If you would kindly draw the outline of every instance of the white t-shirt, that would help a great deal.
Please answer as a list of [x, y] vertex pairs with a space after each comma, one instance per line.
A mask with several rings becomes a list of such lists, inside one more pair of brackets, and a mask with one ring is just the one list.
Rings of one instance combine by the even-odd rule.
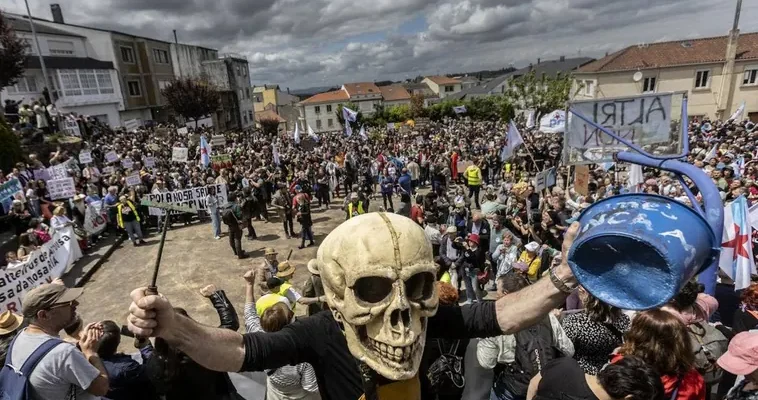
[[[101, 399], [88, 393], [84, 390], [99, 376], [99, 371], [87, 361], [82, 352], [77, 349], [72, 343], [61, 343], [48, 352], [37, 365], [31, 374], [29, 381], [31, 388], [30, 399], [41, 400], [66, 400], [72, 385], [75, 387], [77, 400]], [[20, 369], [29, 356], [40, 346], [53, 336], [45, 334], [28, 334], [25, 328], [18, 336], [11, 351], [12, 357], [10, 361], [13, 366]]]

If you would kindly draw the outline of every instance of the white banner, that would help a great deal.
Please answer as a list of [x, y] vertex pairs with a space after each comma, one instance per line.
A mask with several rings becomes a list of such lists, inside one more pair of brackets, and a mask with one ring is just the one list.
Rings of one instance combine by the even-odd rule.
[[566, 129], [566, 114], [564, 110], [556, 110], [544, 116], [540, 119], [540, 123], [539, 130], [544, 133], [564, 133]]
[[102, 202], [94, 202], [87, 205], [85, 211], [84, 228], [89, 235], [96, 235], [102, 232], [106, 228], [107, 224], [106, 214], [103, 211], [103, 206]]
[[145, 157], [143, 161], [144, 161], [144, 163], [145, 167], [150, 168], [154, 168], [155, 166], [155, 157]]
[[172, 162], [187, 162], [188, 160], [188, 150], [187, 148], [177, 147], [173, 147], [172, 150]]
[[111, 163], [118, 161], [119, 157], [117, 153], [115, 151], [111, 151], [105, 154], [105, 158], [106, 162]]
[[83, 256], [71, 227], [67, 227], [54, 233], [51, 241], [45, 244], [38, 249], [31, 252], [27, 261], [23, 263], [0, 272], [0, 309], [9, 310], [15, 313], [21, 313], [21, 305], [24, 294], [30, 290], [42, 284], [51, 282], [62, 275], [70, 265]]
[[73, 198], [72, 197], [76, 194], [76, 190], [73, 178], [65, 178], [61, 179], [55, 179], [47, 181], [47, 187], [49, 195], [52, 200]]
[[79, 155], [79, 162], [82, 164], [87, 164], [92, 163], [92, 156], [91, 151], [87, 150], [82, 150]]
[[[200, 210], [207, 210], [206, 199], [209, 187], [215, 187], [216, 191], [216, 195], [220, 207], [227, 205], [227, 189], [225, 184], [214, 184], [206, 186], [180, 190], [171, 192], [167, 192], [155, 194], [147, 194], [143, 199], [158, 203], [169, 203], [194, 208]], [[149, 215], [164, 215], [164, 210], [157, 208], [149, 207]]]
[[135, 172], [131, 174], [127, 176], [126, 176], [125, 180], [127, 187], [129, 187], [138, 185], [142, 184], [139, 172]]

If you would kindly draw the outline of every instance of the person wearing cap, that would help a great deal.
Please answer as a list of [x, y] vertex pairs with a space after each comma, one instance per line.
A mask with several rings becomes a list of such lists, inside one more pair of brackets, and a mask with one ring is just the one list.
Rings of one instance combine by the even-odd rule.
[[129, 238], [135, 247], [141, 244], [145, 244], [140, 225], [140, 217], [135, 206], [132, 202], [126, 195], [121, 195], [120, 201], [116, 207], [117, 222], [119, 227], [123, 229], [127, 232]]
[[480, 246], [480, 238], [478, 234], [469, 234], [463, 246], [463, 259], [458, 272], [459, 276], [463, 278], [466, 290], [467, 302], [471, 303], [482, 300], [482, 295], [479, 289], [478, 278], [478, 273], [484, 271], [485, 265], [485, 254]]
[[345, 209], [346, 213], [346, 221], [352, 218], [365, 213], [363, 202], [359, 200], [359, 194], [354, 192], [350, 196], [350, 201], [347, 205]]
[[311, 276], [305, 281], [303, 288], [303, 296], [306, 298], [316, 298], [318, 301], [308, 305], [308, 315], [313, 315], [323, 310], [327, 309], [326, 302], [325, 293], [318, 268], [318, 264], [316, 259], [311, 259], [306, 266]]
[[98, 324], [89, 324], [84, 329], [85, 333], [79, 343], [80, 350], [70, 343], [66, 343], [59, 338], [59, 332], [76, 319], [77, 298], [82, 294], [83, 288], [67, 288], [62, 284], [52, 283], [41, 285], [27, 292], [23, 297], [22, 314], [30, 324], [18, 334], [8, 350], [8, 362], [18, 370], [35, 350], [49, 340], [55, 340], [60, 342], [44, 355], [28, 378], [35, 398], [48, 399], [66, 399], [73, 390], [77, 399], [94, 399], [106, 395], [109, 389], [109, 381], [107, 372], [97, 352], [102, 332]]
[[541, 259], [539, 256], [540, 245], [536, 242], [533, 241], [524, 246], [525, 250], [521, 254], [517, 262], [522, 265], [530, 281], [535, 282], [539, 278], [538, 275], [541, 264]]
[[744, 379], [732, 388], [723, 400], [753, 400], [758, 398], [758, 332], [745, 331], [739, 333], [733, 337], [729, 344], [727, 352], [717, 360], [717, 364], [726, 371], [737, 376], [744, 376]]
[[457, 270], [463, 260], [463, 246], [462, 239], [458, 238], [457, 233], [457, 227], [450, 225], [452, 226], [447, 226], [440, 240], [440, 255], [437, 260], [441, 271], [449, 271], [451, 278], [451, 283], [457, 290], [459, 287], [459, 278]]

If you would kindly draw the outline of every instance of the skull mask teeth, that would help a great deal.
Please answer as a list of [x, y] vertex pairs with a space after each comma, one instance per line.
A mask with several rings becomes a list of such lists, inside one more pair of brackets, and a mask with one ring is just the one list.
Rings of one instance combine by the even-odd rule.
[[371, 213], [351, 219], [333, 231], [325, 240], [318, 252], [319, 268], [329, 304], [336, 318], [344, 322], [346, 339], [352, 354], [377, 372], [389, 379], [396, 380], [410, 379], [416, 374], [424, 348], [427, 319], [436, 313], [438, 298], [435, 285], [436, 266], [432, 260], [431, 246], [420, 228], [412, 220], [393, 214]]

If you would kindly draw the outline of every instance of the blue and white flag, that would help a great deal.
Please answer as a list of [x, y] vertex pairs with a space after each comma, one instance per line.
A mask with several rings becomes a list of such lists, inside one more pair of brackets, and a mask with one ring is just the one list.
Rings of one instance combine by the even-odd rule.
[[707, 162], [711, 159], [716, 157], [717, 155], [718, 148], [718, 144], [719, 143], [715, 144], [711, 150], [707, 153], [704, 161]]
[[205, 136], [200, 136], [200, 151], [201, 155], [200, 160], [200, 165], [206, 168], [210, 165], [211, 161], [210, 158], [211, 152], [211, 148], [206, 140]]
[[294, 138], [295, 143], [298, 144], [300, 143], [300, 138], [299, 125], [298, 121], [295, 121], [295, 125]]
[[368, 137], [365, 131], [365, 129], [364, 125], [362, 125], [360, 130], [359, 134], [363, 140], [368, 140]]
[[276, 166], [280, 165], [280, 156], [277, 148], [275, 144], [273, 144], [272, 147], [273, 160]]
[[456, 114], [460, 114], [465, 113], [467, 112], [467, 108], [464, 106], [455, 106], [454, 105], [453, 110]]
[[347, 138], [352, 136], [352, 128], [350, 124], [352, 122], [356, 122], [357, 116], [357, 112], [354, 111], [348, 108], [343, 106], [343, 118], [345, 121], [345, 130]]
[[753, 258], [751, 237], [752, 233], [752, 228], [749, 221], [747, 202], [745, 196], [740, 196], [733, 202], [725, 206], [722, 246], [719, 262], [719, 266], [735, 283], [735, 290], [747, 288], [751, 283], [751, 274], [756, 274], [756, 266]]
[[522, 138], [514, 122], [512, 121], [508, 124], [508, 129], [506, 137], [506, 143], [502, 150], [500, 154], [500, 158], [503, 162], [513, 157], [516, 148], [520, 145], [524, 143]]
[[600, 163], [601, 168], [606, 172], [607, 172], [616, 165], [615, 164], [614, 162], [606, 162], [601, 164]]
[[533, 110], [531, 110], [527, 118], [526, 127], [530, 129], [535, 127], [536, 125], [535, 111]]
[[313, 130], [309, 124], [307, 124], [307, 128], [308, 136], [311, 137], [314, 141], [319, 142], [319, 140], [320, 140], [318, 136]]
[[731, 121], [736, 122], [740, 122], [741, 119], [745, 109], [745, 102], [744, 100], [740, 106], [730, 118]]

